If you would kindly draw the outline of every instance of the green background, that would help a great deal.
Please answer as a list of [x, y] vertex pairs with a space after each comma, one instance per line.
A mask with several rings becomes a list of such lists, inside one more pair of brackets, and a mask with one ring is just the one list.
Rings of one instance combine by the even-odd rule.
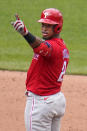
[[87, 0], [60, 0], [62, 1], [56, 0], [8, 0], [1, 0], [0, 3], [0, 69], [6, 70], [10, 70], [27, 71], [28, 68], [32, 59], [33, 53], [32, 49], [31, 49], [27, 43], [20, 34], [17, 33], [13, 28], [10, 23], [15, 20], [14, 14], [18, 13], [21, 18], [24, 22], [30, 32], [37, 36], [41, 37], [41, 35], [40, 24], [36, 22], [40, 17], [42, 10], [43, 10], [47, 8], [55, 8], [59, 9], [62, 13], [63, 14], [64, 22], [63, 29], [61, 33], [61, 37], [63, 38], [69, 49], [70, 54], [70, 58], [69, 65], [67, 70], [67, 74], [80, 74], [87, 75]]

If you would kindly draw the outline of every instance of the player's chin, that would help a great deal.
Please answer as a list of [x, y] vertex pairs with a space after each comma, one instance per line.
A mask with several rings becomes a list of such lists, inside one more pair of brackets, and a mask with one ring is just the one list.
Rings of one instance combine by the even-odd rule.
[[43, 39], [47, 40], [50, 39], [50, 36], [46, 35], [44, 35], [42, 34]]
[[43, 39], [48, 40], [49, 38], [48, 37], [44, 37], [43, 35]]
[[43, 36], [41, 37], [45, 40], [49, 40], [53, 37], [49, 36], [51, 37], [47, 36], [49, 37]]

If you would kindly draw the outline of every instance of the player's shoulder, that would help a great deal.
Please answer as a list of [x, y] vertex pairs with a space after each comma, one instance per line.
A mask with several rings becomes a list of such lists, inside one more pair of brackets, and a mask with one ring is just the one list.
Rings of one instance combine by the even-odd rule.
[[49, 43], [52, 44], [64, 43], [64, 40], [61, 38], [53, 38], [49, 40], [45, 40]]
[[59, 48], [65, 46], [66, 46], [66, 45], [63, 39], [61, 38], [53, 38], [49, 40], [46, 41], [51, 45], [53, 45], [51, 46], [55, 48]]
[[63, 51], [65, 49], [67, 49], [66, 44], [62, 38], [53, 38], [49, 40], [46, 41], [52, 46], [53, 50], [53, 52], [58, 54], [59, 53]]

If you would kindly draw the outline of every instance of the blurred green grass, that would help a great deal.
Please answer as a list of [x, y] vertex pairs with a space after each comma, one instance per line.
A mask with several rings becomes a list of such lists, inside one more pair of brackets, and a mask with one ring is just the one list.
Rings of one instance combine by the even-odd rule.
[[0, 69], [7, 70], [12, 70], [27, 71], [28, 68], [32, 59], [33, 53], [32, 49], [31, 49], [27, 43], [13, 28], [10, 23], [10, 22], [15, 20], [15, 16], [14, 18], [15, 13], [18, 13], [21, 18], [24, 22], [27, 27], [33, 34], [38, 36], [41, 37], [40, 30], [40, 24], [36, 22], [40, 17], [41, 11], [45, 9], [46, 8], [50, 8], [52, 7], [61, 10], [62, 14], [63, 14], [64, 22], [63, 29], [61, 33], [61, 36], [65, 41], [70, 52], [70, 60], [69, 65], [67, 70], [67, 74], [80, 74], [87, 75], [87, 35], [87, 0], [74, 0], [76, 1], [70, 0], [60, 0], [62, 1], [56, 0], [30, 0], [18, 0], [14, 1], [10, 0], [3, 0], [5, 1], [0, 1]]

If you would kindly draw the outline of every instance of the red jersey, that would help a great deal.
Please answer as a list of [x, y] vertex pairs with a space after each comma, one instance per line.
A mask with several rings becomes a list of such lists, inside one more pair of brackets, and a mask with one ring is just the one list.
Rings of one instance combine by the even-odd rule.
[[30, 91], [34, 93], [35, 94], [43, 96], [51, 95], [56, 93], [60, 91], [61, 90], [61, 86], [63, 79], [63, 75], [65, 74], [67, 66], [69, 59], [69, 52], [63, 40], [59, 38], [52, 38], [54, 39], [46, 40], [45, 43], [46, 46], [42, 46], [45, 44], [43, 42], [41, 48], [39, 47], [35, 48], [34, 51], [34, 56], [32, 60], [32, 62], [29, 69], [27, 73], [26, 86], [27, 91]]

